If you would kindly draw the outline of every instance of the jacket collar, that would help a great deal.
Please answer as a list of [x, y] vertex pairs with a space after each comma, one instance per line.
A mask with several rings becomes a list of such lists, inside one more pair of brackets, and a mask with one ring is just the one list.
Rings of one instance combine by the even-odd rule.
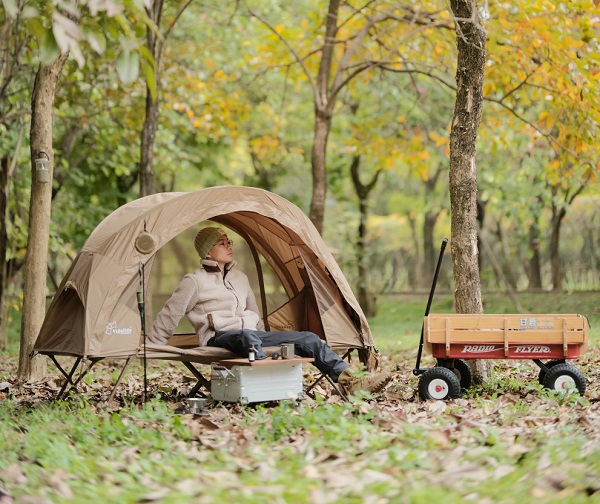
[[[201, 263], [203, 267], [207, 272], [214, 273], [220, 273], [220, 269], [217, 262], [213, 260], [207, 259], [202, 259]], [[236, 261], [232, 261], [225, 265], [225, 273], [231, 270], [237, 263]]]

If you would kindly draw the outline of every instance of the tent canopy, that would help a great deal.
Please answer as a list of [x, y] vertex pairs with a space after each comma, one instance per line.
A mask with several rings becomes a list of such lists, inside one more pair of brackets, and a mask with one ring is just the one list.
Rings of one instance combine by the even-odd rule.
[[[374, 343], [367, 321], [345, 277], [313, 224], [299, 208], [280, 196], [258, 188], [226, 186], [209, 188], [189, 193], [176, 192], [151, 195], [124, 205], [105, 218], [91, 234], [68, 271], [52, 301], [34, 347], [34, 352], [52, 355], [67, 355], [94, 359], [127, 357], [136, 355], [143, 340], [137, 293], [142, 292], [146, 297], [152, 287], [149, 280], [155, 257], [161, 247], [185, 230], [208, 219], [234, 231], [246, 241], [253, 255], [258, 272], [260, 291], [257, 295], [267, 327], [274, 330], [309, 330], [315, 332], [337, 352], [358, 348], [362, 362], [369, 358]], [[268, 263], [281, 283], [287, 298], [282, 305], [270, 313], [266, 313], [265, 291], [261, 271], [261, 258]]]

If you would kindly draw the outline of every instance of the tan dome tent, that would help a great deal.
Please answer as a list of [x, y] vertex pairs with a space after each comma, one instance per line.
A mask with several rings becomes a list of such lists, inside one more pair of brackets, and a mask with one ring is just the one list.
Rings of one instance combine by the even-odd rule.
[[[158, 250], [179, 234], [207, 219], [231, 229], [247, 242], [256, 266], [260, 292], [256, 292], [268, 328], [279, 330], [309, 330], [315, 332], [341, 355], [356, 348], [361, 361], [371, 370], [376, 364], [374, 342], [366, 319], [342, 272], [313, 224], [299, 208], [280, 196], [257, 188], [228, 186], [209, 188], [189, 193], [161, 193], [138, 199], [119, 208], [103, 220], [92, 233], [74, 261], [54, 297], [34, 346], [34, 352], [50, 356], [70, 383], [76, 367], [82, 359], [94, 362], [107, 358], [146, 357], [204, 363], [232, 355], [224, 349], [198, 347], [197, 339], [174, 335], [165, 346], [144, 344], [137, 295], [144, 279], [144, 296], [152, 294], [150, 275]], [[268, 314], [261, 264], [268, 264], [280, 282], [285, 295], [284, 302]], [[70, 356], [78, 358], [70, 373], [65, 373], [54, 356]]]

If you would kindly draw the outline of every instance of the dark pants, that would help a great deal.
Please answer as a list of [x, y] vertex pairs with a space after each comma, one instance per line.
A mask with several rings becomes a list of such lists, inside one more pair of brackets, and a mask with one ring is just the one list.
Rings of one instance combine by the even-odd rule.
[[350, 366], [340, 357], [324, 342], [316, 334], [307, 331], [301, 332], [293, 332], [263, 331], [244, 329], [245, 330], [217, 331], [215, 336], [208, 340], [207, 346], [225, 348], [239, 355], [247, 356], [252, 345], [256, 349], [257, 359], [263, 359], [267, 357], [261, 348], [269, 346], [279, 346], [284, 343], [293, 343], [295, 347], [295, 352], [298, 356], [315, 359], [313, 363], [318, 369], [326, 374], [336, 383], [340, 374]]

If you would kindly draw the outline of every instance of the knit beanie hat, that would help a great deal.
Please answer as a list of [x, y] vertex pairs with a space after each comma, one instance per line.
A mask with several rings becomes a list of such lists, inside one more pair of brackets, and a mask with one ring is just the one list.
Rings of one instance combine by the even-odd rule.
[[213, 246], [221, 236], [226, 235], [226, 231], [220, 228], [216, 227], [205, 227], [198, 232], [195, 238], [194, 243], [196, 249], [201, 259], [205, 258]]

